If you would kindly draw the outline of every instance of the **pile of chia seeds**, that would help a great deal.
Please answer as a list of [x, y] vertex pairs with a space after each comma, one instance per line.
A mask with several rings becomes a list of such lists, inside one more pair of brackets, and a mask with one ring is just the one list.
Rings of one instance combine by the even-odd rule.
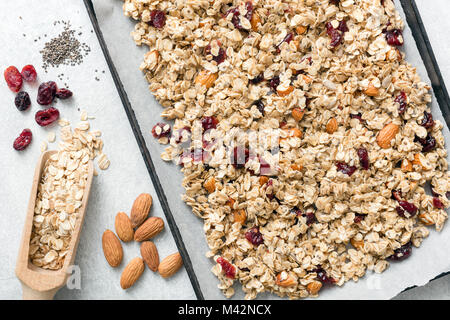
[[46, 73], [49, 67], [58, 67], [61, 65], [66, 65], [75, 66], [81, 64], [84, 58], [88, 55], [91, 50], [89, 46], [85, 43], [81, 43], [76, 37], [83, 34], [72, 29], [69, 21], [58, 21], [60, 20], [54, 22], [54, 26], [61, 23], [63, 26], [63, 32], [49, 41], [45, 43], [44, 47], [40, 52], [42, 56], [43, 64], [42, 66]]

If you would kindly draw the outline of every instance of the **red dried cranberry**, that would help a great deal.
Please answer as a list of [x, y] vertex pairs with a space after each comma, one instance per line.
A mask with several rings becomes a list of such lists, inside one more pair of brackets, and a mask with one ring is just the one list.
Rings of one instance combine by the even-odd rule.
[[264, 242], [263, 236], [260, 232], [259, 229], [260, 228], [255, 226], [255, 227], [250, 228], [245, 234], [246, 239], [251, 243], [254, 245], [258, 246]]
[[65, 88], [61, 88], [57, 90], [55, 95], [56, 95], [57, 98], [62, 99], [66, 99], [72, 97], [73, 93], [69, 90]]
[[392, 46], [401, 46], [403, 45], [402, 30], [398, 29], [390, 29], [392, 30], [387, 30], [384, 32], [388, 44]]
[[[341, 44], [343, 40], [344, 36], [344, 33], [349, 30], [348, 29], [345, 21], [339, 23], [339, 24], [338, 28], [334, 28], [330, 21], [326, 25], [327, 33], [328, 35], [331, 39], [330, 46], [334, 48]], [[344, 31], [341, 30], [346, 30]]]
[[433, 197], [433, 206], [438, 209], [443, 209], [444, 207], [444, 205], [441, 200], [437, 197]]
[[238, 168], [243, 168], [247, 162], [249, 158], [249, 151], [247, 148], [243, 147], [234, 147], [231, 153], [231, 163], [235, 168], [240, 169]]
[[339, 6], [340, 0], [330, 0], [330, 3], [335, 4], [333, 5]]
[[280, 48], [281, 46], [284, 42], [289, 43], [293, 40], [293, 33], [288, 33], [285, 37], [276, 47], [277, 54], [281, 52]]
[[257, 84], [263, 81], [264, 81], [264, 74], [260, 74], [254, 78], [249, 80], [251, 82], [249, 83], [256, 84]]
[[206, 163], [210, 157], [210, 154], [206, 151], [200, 148], [196, 148], [190, 151], [188, 156], [195, 162], [199, 162]]
[[398, 201], [402, 200], [402, 196], [403, 196], [401, 191], [399, 190], [392, 190], [392, 198]]
[[317, 274], [317, 279], [323, 283], [326, 284], [333, 284], [337, 281], [336, 280], [328, 276], [325, 270], [320, 266], [317, 266], [319, 267], [311, 271], [314, 272]]
[[367, 215], [356, 213], [355, 214], [354, 223], [358, 223], [362, 221], [366, 216]]
[[314, 223], [315, 221], [316, 223], [316, 217], [314, 212], [306, 212], [308, 213], [303, 213], [302, 216], [306, 218], [306, 223], [308, 226]]
[[154, 138], [159, 139], [163, 137], [167, 137], [170, 136], [171, 130], [171, 128], [169, 124], [162, 123], [158, 123], [152, 127], [152, 134]]
[[52, 81], [48, 81], [41, 84], [38, 89], [37, 102], [41, 105], [49, 105], [53, 101], [56, 94], [57, 88], [56, 83]]
[[225, 61], [226, 57], [227, 57], [226, 54], [225, 50], [221, 47], [219, 47], [219, 51], [217, 56], [213, 55], [212, 55], [211, 50], [211, 45], [209, 44], [205, 49], [205, 54], [207, 55], [211, 54], [213, 57], [213, 60], [216, 61], [217, 64], [219, 64]]
[[346, 21], [347, 20], [342, 20], [341, 22], [340, 20], [337, 30], [338, 30], [344, 33], [349, 31]]
[[412, 246], [411, 242], [409, 242], [407, 243], [394, 251], [393, 255], [391, 255], [388, 259], [396, 261], [402, 260], [407, 258], [411, 255], [412, 251]]
[[[239, 29], [239, 30], [243, 29], [243, 28], [240, 21], [240, 14], [239, 9], [237, 7], [229, 9], [224, 16], [228, 16], [230, 13], [233, 14], [232, 19], [231, 21], [235, 28]], [[244, 16], [247, 20], [251, 21], [253, 14], [253, 9], [254, 11], [253, 5], [251, 1], [249, 1], [245, 3], [245, 7], [247, 12]]]
[[176, 134], [175, 143], [179, 144], [180, 143], [182, 142], [183, 136], [183, 132], [186, 131], [189, 133], [191, 133], [191, 131], [190, 127], [186, 126], [177, 130]]
[[275, 76], [269, 81], [269, 85], [272, 91], [275, 92], [277, 91], [277, 88], [280, 83], [280, 79], [279, 76]]
[[361, 122], [359, 123], [364, 123], [364, 120], [362, 118], [362, 114], [360, 113], [356, 114], [350, 114], [350, 118], [353, 119], [357, 119]]
[[21, 88], [23, 83], [22, 76], [18, 70], [15, 66], [9, 66], [4, 72], [4, 77], [6, 81], [9, 88], [14, 92], [18, 92]]
[[25, 66], [24, 66], [21, 72], [21, 74], [24, 80], [28, 82], [33, 82], [35, 81], [37, 77], [37, 73], [33, 65], [27, 65]]
[[29, 108], [31, 104], [31, 101], [28, 93], [24, 91], [21, 91], [16, 95], [15, 100], [15, 105], [19, 111], [23, 111]]
[[436, 141], [434, 137], [429, 133], [428, 133], [426, 137], [427, 138], [420, 138], [416, 136], [415, 141], [419, 142], [422, 146], [422, 152], [428, 152], [436, 148]]
[[273, 186], [273, 181], [274, 180], [270, 179], [269, 180], [266, 184], [266, 195], [269, 200], [272, 200], [275, 196], [273, 192], [273, 190], [272, 188], [272, 192], [268, 193], [267, 190], [268, 188]]
[[165, 26], [166, 16], [164, 12], [160, 10], [152, 10], [150, 14], [150, 24], [159, 29], [163, 28]]
[[212, 129], [216, 129], [217, 125], [220, 122], [213, 116], [205, 116], [201, 121], [204, 132], [205, 131]]
[[234, 279], [236, 275], [236, 269], [233, 265], [223, 258], [221, 257], [220, 256], [217, 260], [217, 263], [221, 265], [222, 269], [223, 273], [224, 271], [225, 276], [231, 279]]
[[399, 114], [403, 114], [404, 113], [406, 109], [408, 104], [407, 103], [407, 98], [406, 93], [402, 91], [395, 99], [394, 101], [395, 103], [399, 103], [399, 109], [398, 107], [399, 113]]
[[263, 157], [258, 156], [258, 158], [260, 165], [260, 170], [259, 175], [270, 175], [271, 173], [271, 169], [270, 164], [265, 161]]
[[396, 209], [398, 215], [404, 218], [406, 218], [405, 212], [401, 207], [397, 206]]
[[360, 162], [361, 167], [365, 170], [368, 170], [369, 168], [370, 163], [369, 162], [368, 153], [366, 149], [362, 147], [358, 149], [357, 152]]
[[59, 111], [55, 108], [51, 107], [49, 108], [44, 110], [38, 111], [35, 115], [35, 119], [37, 123], [41, 126], [45, 126], [49, 125], [55, 121], [59, 118]]
[[260, 99], [256, 101], [252, 104], [255, 105], [260, 113], [264, 116], [265, 115], [265, 111], [264, 113], [265, 106], [261, 99]]
[[32, 140], [32, 133], [30, 129], [24, 129], [20, 135], [15, 140], [13, 144], [13, 148], [18, 151], [24, 150], [31, 142]]
[[434, 122], [432, 114], [427, 112], [428, 111], [424, 111], [424, 116], [420, 124], [422, 126], [428, 129], [433, 127], [434, 126]]
[[410, 217], [413, 217], [417, 212], [418, 208], [413, 204], [409, 202], [403, 200], [399, 200], [398, 202], [402, 209], [403, 209], [408, 212]]
[[355, 172], [357, 168], [355, 166], [351, 166], [347, 164], [344, 162], [336, 162], [337, 170], [341, 172], [350, 176]]

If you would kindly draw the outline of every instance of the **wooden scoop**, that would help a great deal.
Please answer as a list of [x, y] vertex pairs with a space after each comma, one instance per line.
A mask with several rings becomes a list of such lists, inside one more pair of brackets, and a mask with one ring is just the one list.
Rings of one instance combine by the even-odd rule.
[[27, 215], [23, 231], [22, 240], [16, 266], [16, 275], [22, 283], [23, 293], [23, 299], [30, 300], [48, 300], [52, 299], [58, 290], [66, 284], [69, 275], [67, 272], [68, 267], [72, 265], [74, 261], [88, 201], [94, 170], [92, 161], [89, 161], [89, 165], [88, 176], [81, 206], [75, 228], [71, 236], [71, 240], [68, 253], [65, 257], [64, 263], [62, 268], [58, 270], [48, 270], [33, 265], [29, 259], [29, 249], [31, 234], [33, 223], [34, 211], [38, 186], [47, 161], [56, 151], [46, 151], [41, 156], [36, 167], [28, 208]]

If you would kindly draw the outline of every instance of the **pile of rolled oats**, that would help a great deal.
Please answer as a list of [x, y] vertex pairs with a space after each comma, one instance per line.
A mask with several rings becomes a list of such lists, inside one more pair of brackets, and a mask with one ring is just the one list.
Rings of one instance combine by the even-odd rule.
[[448, 216], [444, 209], [450, 206], [447, 196], [450, 184], [441, 122], [432, 119], [428, 105], [431, 100], [430, 87], [420, 79], [415, 69], [404, 60], [405, 56], [401, 51], [403, 23], [391, 0], [214, 0], [176, 1], [124, 0], [124, 14], [138, 20], [132, 35], [137, 44], [149, 46], [141, 68], [150, 84], [149, 88], [164, 108], [162, 117], [174, 121], [173, 128], [161, 123], [154, 126], [153, 135], [168, 146], [162, 155], [162, 159], [176, 161], [182, 168], [186, 192], [183, 198], [197, 216], [204, 219], [204, 229], [210, 250], [207, 255], [217, 262], [212, 271], [220, 280], [219, 287], [228, 298], [234, 294], [233, 283], [239, 280], [248, 300], [267, 290], [293, 299], [317, 295], [323, 287], [342, 284], [351, 279], [356, 281], [368, 271], [383, 272], [391, 261], [406, 259], [429, 233], [428, 225], [440, 230]]
[[[102, 151], [103, 145], [100, 131], [88, 131], [90, 127], [89, 122], [82, 115], [82, 120], [73, 131], [68, 120], [59, 119], [61, 139], [57, 152], [48, 159], [45, 165], [39, 185], [34, 212], [33, 224], [29, 254], [31, 262], [35, 265], [46, 269], [57, 270], [63, 267], [65, 257], [70, 247], [71, 237], [73, 231], [76, 226], [82, 203], [88, 175], [89, 161], [97, 157], [98, 166], [103, 170], [108, 168], [110, 162]], [[54, 141], [54, 134], [50, 134], [48, 141]]]

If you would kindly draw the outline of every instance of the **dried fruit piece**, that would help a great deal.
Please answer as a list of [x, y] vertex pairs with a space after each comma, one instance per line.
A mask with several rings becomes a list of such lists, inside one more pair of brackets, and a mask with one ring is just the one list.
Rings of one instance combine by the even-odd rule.
[[326, 128], [327, 133], [332, 134], [337, 131], [338, 125], [336, 118], [332, 117], [327, 123]]
[[123, 212], [118, 212], [115, 219], [115, 229], [118, 236], [123, 242], [127, 242], [132, 241], [134, 236], [134, 232], [131, 221], [127, 214]]
[[121, 262], [123, 258], [123, 250], [121, 244], [119, 240], [114, 233], [110, 230], [106, 230], [103, 234], [102, 239], [102, 246], [105, 258], [109, 264], [113, 267], [117, 267]]
[[136, 231], [134, 235], [134, 240], [139, 242], [151, 239], [161, 232], [164, 228], [164, 222], [161, 218], [157, 217], [150, 217], [141, 225], [139, 227]]
[[280, 83], [280, 79], [279, 76], [274, 76], [269, 82], [269, 86], [273, 92], [277, 92], [277, 88]]
[[408, 106], [406, 93], [403, 91], [395, 98], [394, 102], [399, 104], [399, 109], [398, 107], [399, 114], [403, 114]]
[[37, 77], [37, 73], [33, 65], [28, 65], [24, 66], [21, 72], [22, 79], [28, 82], [33, 82], [35, 81]]
[[211, 73], [211, 72], [207, 70], [203, 70], [196, 76], [195, 81], [195, 83], [200, 84], [204, 86], [208, 89], [212, 86], [218, 77], [218, 73]]
[[210, 177], [209, 179], [205, 181], [203, 185], [205, 189], [206, 189], [208, 193], [213, 193], [215, 191], [216, 187], [215, 183], [215, 179], [214, 177]]
[[[237, 7], [229, 9], [226, 13], [225, 16], [226, 18], [230, 13], [233, 15], [231, 21], [235, 28], [240, 30], [243, 29], [243, 28], [240, 21], [240, 13], [239, 9]], [[244, 16], [247, 20], [251, 21], [253, 16], [253, 9], [254, 11], [253, 5], [251, 1], [249, 1], [245, 3], [245, 8], [247, 12]]]
[[121, 286], [124, 290], [129, 288], [134, 285], [136, 281], [140, 278], [144, 271], [145, 267], [143, 260], [139, 257], [135, 257], [135, 258], [131, 260], [127, 266], [124, 269], [121, 276], [120, 283]]
[[259, 230], [259, 227], [255, 226], [255, 227], [250, 228], [245, 234], [246, 239], [251, 243], [256, 246], [258, 246], [264, 242], [263, 236]]
[[362, 221], [366, 216], [366, 214], [355, 213], [354, 223], [358, 223]]
[[434, 122], [432, 114], [427, 112], [428, 111], [424, 111], [424, 116], [420, 124], [422, 126], [428, 129], [433, 127], [434, 126]]
[[19, 111], [23, 111], [27, 109], [31, 106], [31, 101], [28, 93], [24, 91], [21, 91], [16, 95], [15, 100], [15, 105]]
[[323, 283], [328, 284], [332, 284], [336, 283], [336, 280], [328, 276], [325, 270], [320, 266], [317, 266], [319, 267], [315, 269], [311, 272], [315, 272], [317, 275], [317, 279]]
[[307, 288], [308, 292], [312, 295], [317, 295], [318, 293], [322, 287], [322, 283], [319, 281], [313, 281], [308, 284], [307, 283]]
[[55, 95], [56, 95], [57, 87], [56, 83], [52, 81], [48, 81], [41, 84], [38, 89], [37, 102], [41, 105], [47, 105], [51, 104], [54, 99]]
[[292, 113], [291, 113], [293, 117], [296, 121], [301, 121], [303, 118], [305, 111], [298, 107], [293, 109], [292, 108]]
[[247, 217], [246, 213], [244, 209], [240, 209], [238, 210], [234, 210], [233, 213], [233, 218], [235, 223], [237, 222], [241, 224], [241, 225], [245, 224]]
[[260, 99], [258, 100], [257, 100], [252, 104], [255, 105], [259, 112], [264, 116], [265, 115], [265, 111], [264, 113], [265, 106], [262, 100]]
[[390, 29], [392, 30], [387, 30], [383, 33], [385, 33], [386, 40], [389, 45], [394, 46], [402, 46], [403, 44], [402, 30], [398, 29]]
[[183, 261], [180, 254], [177, 252], [164, 258], [159, 265], [158, 270], [158, 271], [163, 278], [167, 278], [173, 275], [180, 269], [183, 264]]
[[377, 143], [381, 148], [385, 149], [390, 148], [391, 144], [391, 140], [396, 136], [399, 131], [399, 126], [393, 123], [389, 123], [382, 129], [379, 132], [376, 139]]
[[18, 151], [24, 150], [31, 142], [32, 140], [32, 133], [30, 129], [24, 129], [19, 136], [19, 137], [16, 138], [13, 144], [13, 148]]
[[216, 129], [219, 122], [218, 119], [213, 116], [205, 116], [201, 121], [202, 127], [204, 131], [206, 131], [212, 129]]
[[37, 112], [36, 111], [35, 117], [35, 121], [41, 126], [47, 126], [59, 119], [59, 114], [60, 116], [58, 109], [51, 107]]
[[159, 255], [157, 249], [157, 248], [153, 242], [149, 241], [143, 241], [140, 248], [141, 255], [148, 268], [155, 272], [158, 270], [159, 262]]
[[249, 151], [247, 148], [243, 147], [234, 147], [231, 153], [231, 163], [236, 169], [243, 168], [247, 162], [249, 158]]
[[215, 261], [221, 266], [223, 273], [224, 271], [225, 276], [231, 279], [234, 279], [236, 275], [236, 268], [229, 262], [225, 259], [221, 257], [220, 257]]
[[23, 83], [22, 76], [19, 72], [17, 68], [13, 66], [9, 66], [4, 72], [4, 76], [5, 80], [6, 81], [9, 88], [14, 92], [18, 92], [21, 88]]
[[429, 132], [425, 138], [420, 138], [416, 136], [415, 141], [419, 142], [422, 146], [422, 152], [428, 152], [434, 150], [436, 146], [436, 142], [435, 138]]
[[343, 21], [340, 21], [338, 27], [334, 28], [332, 23], [328, 22], [326, 25], [326, 30], [328, 35], [331, 39], [330, 46], [334, 48], [340, 45], [343, 41], [344, 37], [344, 33], [348, 31], [348, 28], [345, 20], [341, 20]]
[[146, 193], [141, 193], [135, 200], [132, 206], [130, 217], [132, 223], [132, 227], [135, 228], [141, 225], [146, 219], [149, 213], [150, 209], [152, 205], [152, 199], [151, 195]]
[[297, 282], [292, 275], [291, 275], [285, 271], [281, 271], [276, 277], [276, 284], [282, 287], [288, 287], [297, 285]]
[[263, 81], [264, 81], [264, 74], [259, 74], [258, 76], [254, 77], [254, 78], [249, 80], [250, 82], [251, 83], [256, 85], [257, 84]]
[[368, 170], [370, 165], [369, 161], [368, 152], [365, 148], [362, 147], [358, 149], [357, 152], [360, 162], [361, 167], [365, 170]]
[[406, 216], [404, 212], [400, 213], [398, 209], [397, 210], [398, 213], [401, 215], [408, 218], [415, 216], [416, 212], [417, 214], [418, 209], [414, 204], [404, 200], [398, 200], [399, 206], [400, 204], [401, 209], [405, 210], [408, 214]]
[[340, 161], [336, 163], [337, 170], [341, 172], [350, 176], [355, 172], [357, 168], [355, 166], [351, 166], [343, 162]]
[[55, 96], [60, 99], [67, 99], [71, 97], [72, 97], [73, 93], [69, 90], [65, 88], [61, 88], [56, 90]]
[[155, 27], [159, 29], [163, 28], [165, 25], [166, 20], [166, 16], [164, 12], [160, 10], [152, 10], [150, 14], [150, 24]]
[[412, 251], [412, 243], [410, 242], [406, 243], [406, 244], [395, 250], [394, 251], [393, 255], [391, 255], [388, 259], [396, 261], [403, 260], [407, 258], [411, 255]]
[[441, 200], [437, 197], [433, 197], [433, 207], [439, 209], [444, 209], [444, 205]]
[[212, 54], [211, 50], [211, 46], [209, 43], [209, 45], [205, 47], [205, 54], [207, 55], [211, 54], [213, 56], [213, 60], [216, 61], [217, 64], [224, 62], [227, 56], [225, 50], [219, 45], [222, 44], [218, 41], [217, 41], [219, 48], [217, 55]]
[[157, 124], [153, 126], [152, 131], [151, 131], [154, 138], [159, 139], [165, 137], [169, 137], [171, 133], [171, 128], [169, 124], [163, 123], [157, 123]]

